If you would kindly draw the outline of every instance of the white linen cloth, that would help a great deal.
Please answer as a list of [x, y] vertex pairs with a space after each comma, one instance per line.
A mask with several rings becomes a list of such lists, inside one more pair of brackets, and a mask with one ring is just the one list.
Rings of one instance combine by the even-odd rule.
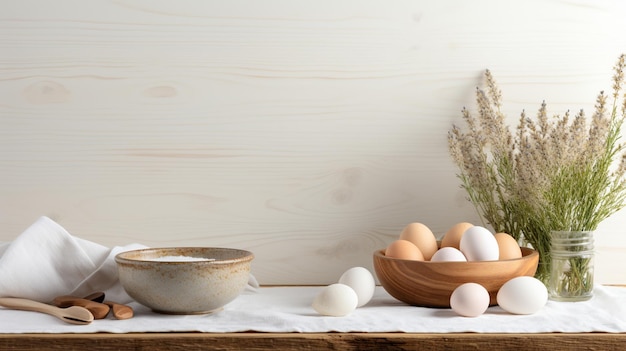
[[120, 252], [145, 247], [139, 244], [110, 248], [72, 236], [60, 225], [47, 217], [42, 216], [13, 241], [0, 247], [0, 297], [20, 297], [47, 303], [61, 295], [85, 296], [96, 291], [104, 291], [109, 299], [113, 301], [127, 302], [132, 300], [125, 292], [118, 280], [117, 267], [113, 257]]
[[269, 332], [393, 332], [438, 333], [471, 332], [494, 333], [592, 332], [626, 333], [626, 288], [619, 287], [597, 286], [592, 299], [584, 302], [562, 302], [550, 301], [537, 313], [530, 315], [512, 315], [495, 306], [488, 309], [483, 315], [473, 318], [461, 317], [449, 309], [436, 309], [410, 306], [396, 300], [385, 292], [382, 287], [377, 287], [373, 299], [366, 305], [357, 309], [346, 317], [328, 317], [317, 314], [311, 306], [311, 302], [324, 287], [261, 287], [257, 293], [245, 292], [219, 312], [205, 315], [165, 315], [155, 313], [135, 302], [130, 304], [135, 310], [135, 316], [127, 320], [116, 320], [111, 316], [82, 326], [67, 324], [54, 317], [34, 312], [7, 310], [0, 308], [0, 333], [93, 333], [97, 332], [120, 333], [143, 332], [242, 332], [246, 331]]

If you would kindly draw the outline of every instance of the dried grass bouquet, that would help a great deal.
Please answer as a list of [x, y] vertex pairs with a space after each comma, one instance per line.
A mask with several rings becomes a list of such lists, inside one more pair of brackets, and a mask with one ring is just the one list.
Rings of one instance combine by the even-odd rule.
[[477, 88], [476, 95], [478, 110], [476, 116], [465, 108], [461, 112], [467, 128], [464, 132], [456, 124], [448, 133], [449, 150], [460, 171], [458, 175], [471, 203], [475, 206], [482, 218], [498, 232], [505, 232], [531, 245], [540, 253], [540, 263], [536, 277], [546, 282], [549, 275], [550, 249], [550, 233], [557, 230], [578, 231], [593, 231], [605, 219], [625, 206], [626, 194], [626, 157], [624, 145], [619, 143], [621, 129], [626, 113], [626, 96], [623, 92], [625, 56], [621, 55], [614, 68], [612, 102], [609, 106], [607, 95], [602, 92], [597, 97], [594, 112], [589, 121], [582, 110], [572, 116], [569, 112], [549, 117], [545, 101], [539, 109], [535, 120], [522, 112], [514, 134], [506, 124], [502, 106], [501, 92], [489, 71], [485, 71], [486, 91]]

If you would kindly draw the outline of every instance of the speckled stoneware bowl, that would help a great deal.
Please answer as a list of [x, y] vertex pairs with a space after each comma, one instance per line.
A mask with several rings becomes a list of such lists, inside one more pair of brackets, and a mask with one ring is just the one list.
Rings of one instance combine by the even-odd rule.
[[[133, 299], [159, 313], [178, 314], [200, 314], [218, 311], [225, 305], [235, 299], [245, 288], [248, 282], [251, 262], [255, 256], [250, 252], [244, 250], [225, 248], [190, 247], [176, 247], [174, 248], [152, 248], [129, 251], [118, 254], [115, 258], [118, 269], [120, 282], [126, 291]], [[190, 260], [162, 261], [167, 257], [182, 257]], [[203, 258], [212, 260], [198, 260]]]

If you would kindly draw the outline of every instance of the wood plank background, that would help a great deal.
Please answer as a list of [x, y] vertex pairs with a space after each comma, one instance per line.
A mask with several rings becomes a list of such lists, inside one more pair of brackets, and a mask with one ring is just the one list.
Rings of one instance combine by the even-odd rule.
[[[473, 95], [484, 69], [490, 68], [503, 89], [506, 111], [513, 123], [523, 108], [534, 112], [545, 98], [552, 113], [592, 108], [597, 92], [611, 89], [612, 66], [626, 47], [626, 2], [617, 0], [443, 1], [411, 1], [165, 0], [84, 1], [0, 0], [0, 241], [10, 241], [41, 215], [48, 215], [77, 236], [112, 247], [137, 242], [152, 246], [195, 245], [247, 248], [257, 254], [252, 270], [262, 284], [324, 284], [334, 282], [345, 269], [357, 265], [372, 268], [372, 253], [392, 241], [406, 224], [415, 221], [426, 223], [438, 236], [460, 220], [481, 223], [455, 178], [456, 169], [448, 154], [446, 135], [453, 123], [460, 123], [460, 108], [473, 106]], [[607, 220], [597, 232], [597, 282], [622, 284], [626, 279], [626, 210]]]

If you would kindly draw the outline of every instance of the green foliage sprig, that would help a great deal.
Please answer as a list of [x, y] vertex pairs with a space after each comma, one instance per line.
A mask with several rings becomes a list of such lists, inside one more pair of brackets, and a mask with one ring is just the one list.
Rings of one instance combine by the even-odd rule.
[[[509, 233], [517, 239], [523, 238], [539, 252], [544, 264], [549, 260], [550, 232], [554, 230], [595, 230], [602, 221], [624, 207], [626, 198], [626, 160], [625, 147], [619, 141], [626, 112], [626, 95], [622, 92], [626, 57], [622, 54], [614, 68], [612, 102], [609, 107], [608, 98], [602, 91], [597, 97], [594, 112], [589, 122], [583, 110], [572, 116], [569, 111], [562, 115], [549, 116], [546, 103], [542, 103], [534, 120], [522, 112], [515, 133], [511, 132], [502, 109], [502, 94], [489, 70], [485, 72], [486, 91], [477, 87], [476, 98], [478, 107], [476, 115], [464, 108], [462, 114], [467, 130], [454, 125], [448, 134], [449, 150], [460, 171], [458, 175], [469, 199], [484, 220], [497, 231]], [[538, 275], [545, 275], [547, 269], [540, 266]]]

